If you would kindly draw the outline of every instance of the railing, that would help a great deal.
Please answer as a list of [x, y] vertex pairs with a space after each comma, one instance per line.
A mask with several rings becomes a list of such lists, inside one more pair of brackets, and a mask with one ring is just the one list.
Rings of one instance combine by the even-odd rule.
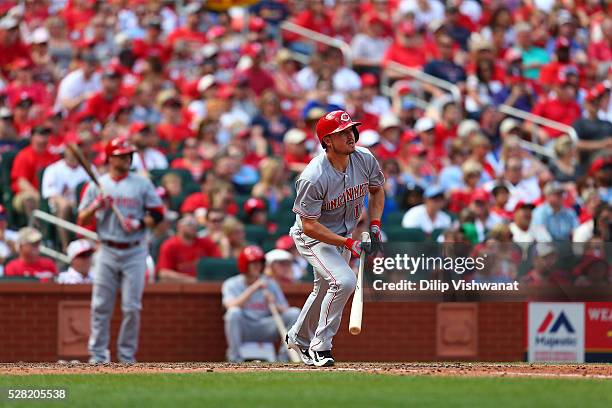
[[450, 93], [455, 101], [461, 101], [461, 89], [457, 85], [428, 74], [418, 69], [412, 68], [392, 61], [386, 64], [387, 69], [400, 73], [400, 74], [409, 76], [421, 82], [435, 86]]
[[[440, 88], [450, 93], [455, 101], [460, 101], [462, 97], [461, 90], [457, 85], [428, 74], [418, 69], [409, 67], [395, 62], [389, 62], [385, 68], [410, 77], [420, 82]], [[310, 40], [341, 49], [346, 65], [352, 67], [352, 52], [350, 47], [345, 41], [325, 35], [285, 20], [280, 26], [281, 30], [288, 31], [306, 38]], [[536, 124], [558, 130], [568, 134], [575, 143], [578, 139], [576, 131], [570, 126], [506, 105], [499, 105], [496, 110], [504, 114], [532, 122]], [[390, 87], [388, 79], [384, 73], [381, 82], [381, 91], [391, 98], [395, 106], [400, 97], [399, 92], [400, 87], [410, 84], [408, 80], [397, 80]], [[521, 140], [521, 147], [543, 156], [554, 158], [554, 153], [551, 149], [532, 142]], [[411, 100], [419, 107], [425, 109], [429, 106], [429, 102], [411, 95]]]
[[317, 42], [340, 49], [343, 55], [345, 64], [350, 67], [352, 66], [352, 52], [350, 46], [345, 41], [329, 36], [320, 33], [306, 28], [289, 21], [285, 21], [280, 25], [280, 29], [299, 35], [313, 41]]

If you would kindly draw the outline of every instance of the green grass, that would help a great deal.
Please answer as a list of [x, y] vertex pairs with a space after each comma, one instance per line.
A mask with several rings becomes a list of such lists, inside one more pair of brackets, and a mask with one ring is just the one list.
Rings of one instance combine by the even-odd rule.
[[15, 407], [57, 406], [76, 407], [171, 407], [175, 408], [192, 407], [220, 408], [241, 407], [291, 408], [298, 407], [318, 408], [369, 407], [472, 407], [612, 407], [612, 381], [589, 379], [509, 378], [491, 378], [404, 376], [341, 372], [245, 372], [239, 373], [154, 374], [111, 374], [0, 376], [0, 388], [68, 388], [68, 400], [63, 402], [12, 402], [0, 401], [0, 406]]

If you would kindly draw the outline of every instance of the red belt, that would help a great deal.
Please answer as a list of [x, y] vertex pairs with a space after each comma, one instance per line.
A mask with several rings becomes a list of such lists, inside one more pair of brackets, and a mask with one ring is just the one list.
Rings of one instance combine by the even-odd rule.
[[127, 249], [140, 245], [141, 243], [140, 241], [126, 242], [119, 242], [104, 240], [100, 241], [106, 245], [113, 248], [120, 249]]

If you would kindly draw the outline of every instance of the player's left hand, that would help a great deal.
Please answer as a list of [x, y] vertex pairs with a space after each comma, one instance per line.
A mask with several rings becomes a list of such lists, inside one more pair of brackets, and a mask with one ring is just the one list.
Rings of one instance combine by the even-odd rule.
[[121, 225], [125, 232], [132, 233], [137, 231], [142, 227], [142, 223], [140, 220], [129, 217], [126, 217], [123, 221], [122, 225]]
[[370, 224], [370, 230], [371, 246], [370, 253], [383, 253], [382, 235], [381, 224], [379, 220], [373, 220]]

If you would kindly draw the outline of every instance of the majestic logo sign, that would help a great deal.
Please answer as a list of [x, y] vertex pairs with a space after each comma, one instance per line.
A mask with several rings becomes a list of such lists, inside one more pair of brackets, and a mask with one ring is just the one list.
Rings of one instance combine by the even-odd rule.
[[529, 348], [528, 352], [529, 361], [564, 362], [584, 362], [584, 304], [580, 303], [529, 303], [529, 327], [528, 340]]
[[575, 331], [564, 312], [563, 311], [560, 313], [552, 326], [551, 325], [552, 320], [553, 322], [554, 315], [552, 311], [549, 311], [542, 322], [542, 323], [538, 329], [538, 333], [541, 334], [547, 332], [547, 329], [550, 327], [549, 333], [555, 333], [562, 327], [564, 327], [568, 333], [575, 333]]

